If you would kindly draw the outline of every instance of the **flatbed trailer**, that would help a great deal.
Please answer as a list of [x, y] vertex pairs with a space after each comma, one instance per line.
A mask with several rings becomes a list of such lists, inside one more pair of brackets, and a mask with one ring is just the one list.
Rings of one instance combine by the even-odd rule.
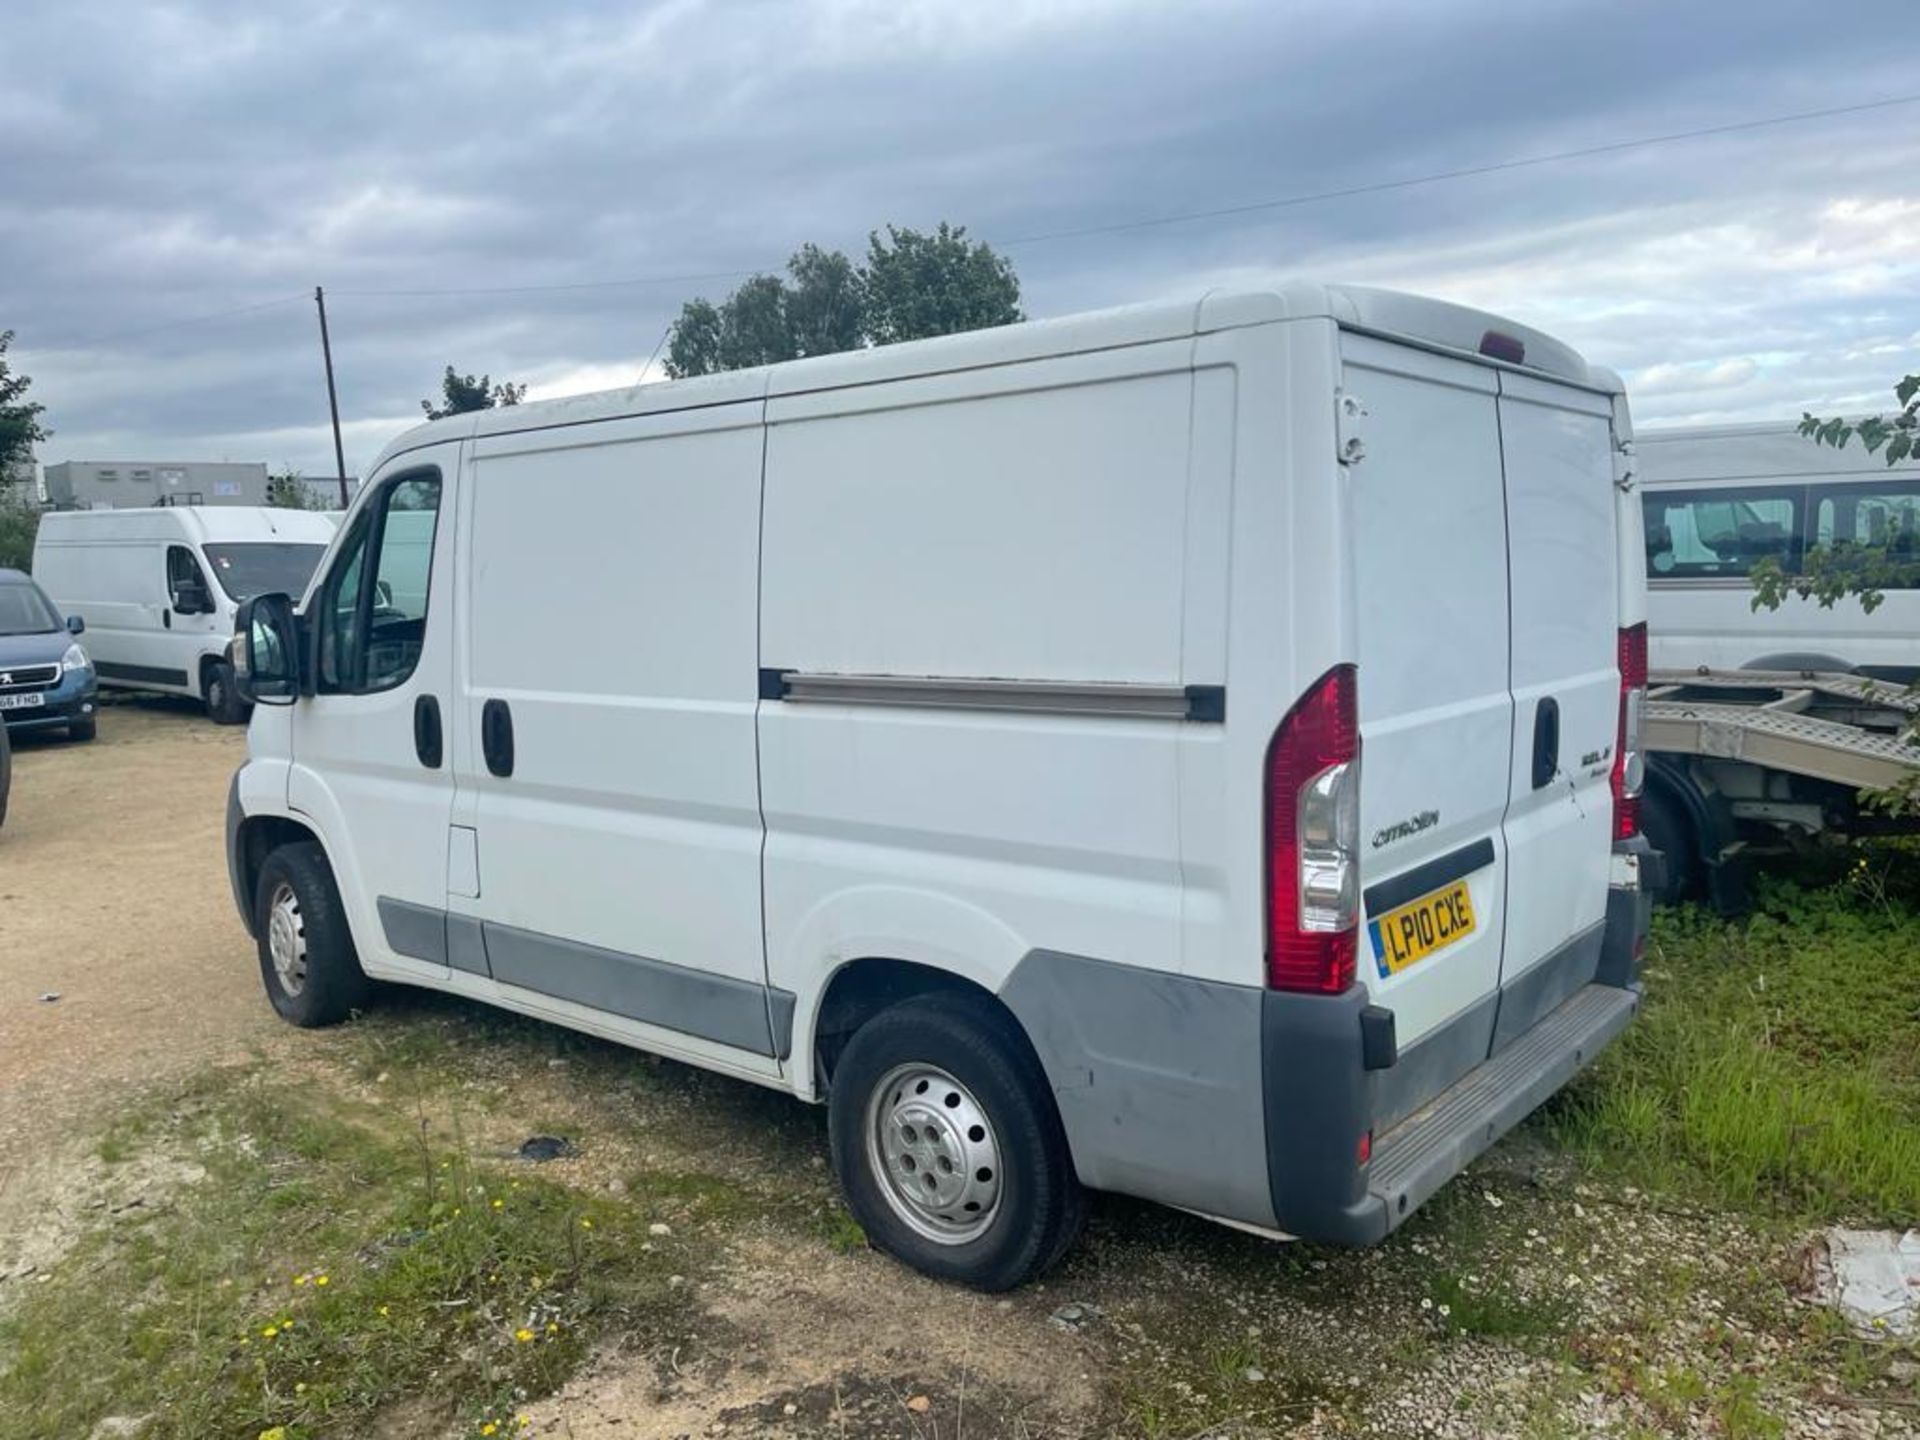
[[1641, 818], [1651, 844], [1666, 853], [1665, 899], [1703, 890], [1724, 911], [1745, 906], [1747, 862], [1756, 850], [1822, 834], [1914, 832], [1920, 825], [1862, 810], [1859, 793], [1898, 785], [1920, 770], [1920, 750], [1903, 737], [1920, 710], [1920, 696], [1889, 682], [1834, 672], [1656, 671], [1650, 675], [1645, 718], [1649, 771]]

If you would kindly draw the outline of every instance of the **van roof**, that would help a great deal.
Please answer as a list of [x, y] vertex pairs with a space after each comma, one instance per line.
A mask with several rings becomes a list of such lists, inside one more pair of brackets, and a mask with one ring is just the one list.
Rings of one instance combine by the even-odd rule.
[[1760, 481], [1775, 480], [1793, 481], [1878, 478], [1888, 471], [1882, 454], [1871, 454], [1857, 442], [1839, 450], [1799, 435], [1797, 419], [1736, 424], [1642, 429], [1635, 438], [1642, 483], [1657, 486], [1724, 480]]
[[241, 542], [330, 543], [336, 527], [323, 513], [270, 507], [230, 506], [167, 506], [109, 510], [46, 511], [42, 516], [40, 535], [50, 543], [73, 543], [88, 540], [189, 540], [200, 543]]
[[1621, 393], [1621, 382], [1609, 371], [1589, 365], [1574, 349], [1540, 331], [1470, 307], [1388, 290], [1297, 281], [1255, 291], [1208, 291], [1197, 299], [1133, 305], [791, 361], [768, 366], [479, 411], [414, 426], [385, 447], [374, 469], [396, 454], [438, 441], [674, 411], [1050, 358], [1054, 356], [1170, 340], [1284, 320], [1328, 318], [1345, 328], [1379, 335], [1493, 364], [1510, 364], [1608, 394]]

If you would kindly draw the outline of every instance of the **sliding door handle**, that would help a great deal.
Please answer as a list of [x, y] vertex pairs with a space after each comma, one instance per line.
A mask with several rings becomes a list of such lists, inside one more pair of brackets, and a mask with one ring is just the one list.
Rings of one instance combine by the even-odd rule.
[[498, 778], [509, 778], [514, 771], [514, 738], [511, 712], [506, 702], [499, 699], [488, 699], [483, 706], [481, 720], [481, 739], [484, 760], [489, 771]]

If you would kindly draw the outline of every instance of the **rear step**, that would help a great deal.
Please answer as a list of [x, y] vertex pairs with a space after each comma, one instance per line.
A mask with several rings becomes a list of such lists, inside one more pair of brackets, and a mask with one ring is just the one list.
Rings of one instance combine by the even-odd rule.
[[1633, 1016], [1640, 1001], [1639, 990], [1590, 983], [1502, 1051], [1375, 1141], [1367, 1190], [1384, 1205], [1388, 1231], [1394, 1228], [1445, 1183], [1590, 1062]]

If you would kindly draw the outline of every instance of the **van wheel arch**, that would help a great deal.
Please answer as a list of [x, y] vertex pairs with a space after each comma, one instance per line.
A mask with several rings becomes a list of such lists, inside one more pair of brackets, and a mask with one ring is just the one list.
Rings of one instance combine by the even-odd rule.
[[970, 979], [935, 966], [883, 957], [866, 957], [847, 962], [834, 971], [824, 991], [814, 1021], [812, 1037], [815, 1093], [823, 1097], [830, 1089], [833, 1070], [852, 1035], [873, 1016], [905, 1000], [938, 993], [956, 993], [982, 997], [1001, 1010], [1024, 1039], [1025, 1032], [1010, 1010], [991, 992]]
[[1758, 657], [1742, 664], [1739, 669], [1749, 671], [1771, 671], [1775, 672], [1853, 674], [1857, 670], [1853, 664], [1840, 657], [1817, 652], [1782, 652]]
[[237, 850], [240, 872], [241, 893], [251, 900], [257, 889], [262, 868], [270, 854], [286, 845], [311, 842], [325, 852], [325, 845], [317, 833], [300, 822], [278, 815], [261, 815], [243, 819], [238, 832]]

